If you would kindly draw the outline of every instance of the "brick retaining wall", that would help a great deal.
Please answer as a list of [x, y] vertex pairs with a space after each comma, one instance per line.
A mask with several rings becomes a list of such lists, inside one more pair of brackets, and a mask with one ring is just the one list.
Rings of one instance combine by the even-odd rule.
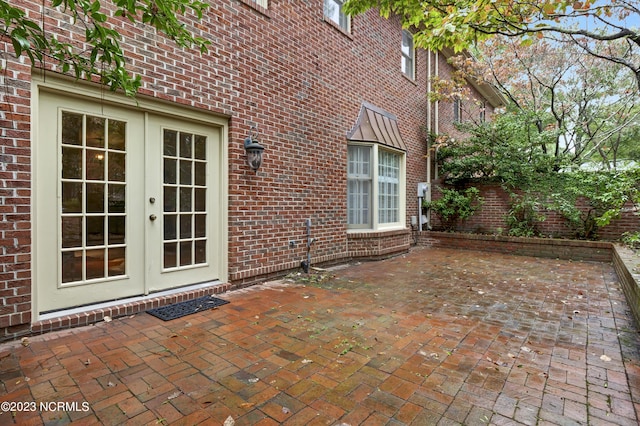
[[612, 244], [608, 242], [601, 242], [577, 240], [513, 237], [478, 234], [467, 234], [429, 231], [420, 233], [419, 244], [436, 248], [450, 248], [489, 251], [528, 256], [604, 262], [611, 262], [612, 258], [611, 248]]
[[626, 299], [635, 318], [636, 324], [640, 324], [640, 255], [636, 254], [630, 249], [626, 247], [618, 245], [613, 245], [613, 251], [612, 261], [618, 277], [621, 282]]

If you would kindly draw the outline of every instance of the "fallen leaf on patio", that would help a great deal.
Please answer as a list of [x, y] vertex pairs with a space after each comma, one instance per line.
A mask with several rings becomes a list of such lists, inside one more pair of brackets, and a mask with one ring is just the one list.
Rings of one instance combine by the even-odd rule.
[[228, 416], [225, 421], [224, 420], [223, 426], [234, 426], [235, 424], [235, 422], [232, 416]]
[[28, 347], [30, 343], [28, 339], [28, 338], [25, 337], [21, 339], [21, 342], [22, 346], [27, 347]]
[[254, 406], [256, 404], [254, 403], [246, 402], [239, 404], [240, 409], [241, 408], [250, 408]]
[[181, 391], [176, 391], [176, 392], [172, 394], [167, 397], [167, 400], [171, 400], [176, 398], [181, 395]]
[[112, 318], [109, 316], [104, 316], [103, 320], [108, 323], [112, 321]]
[[612, 361], [611, 360], [611, 358], [606, 355], [603, 355], [599, 358], [602, 360], [606, 362]]

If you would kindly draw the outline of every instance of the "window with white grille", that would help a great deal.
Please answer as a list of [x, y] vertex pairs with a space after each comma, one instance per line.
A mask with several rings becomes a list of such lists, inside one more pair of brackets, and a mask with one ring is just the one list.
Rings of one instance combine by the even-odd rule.
[[374, 230], [398, 226], [403, 226], [402, 219], [404, 176], [404, 153], [386, 148], [378, 144], [350, 144], [348, 148], [347, 182], [347, 221], [349, 229], [367, 229]]

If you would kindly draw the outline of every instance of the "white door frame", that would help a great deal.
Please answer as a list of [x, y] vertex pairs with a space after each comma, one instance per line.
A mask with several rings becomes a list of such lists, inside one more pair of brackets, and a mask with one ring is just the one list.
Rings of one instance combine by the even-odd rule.
[[[215, 205], [220, 213], [215, 220], [216, 231], [214, 246], [218, 271], [217, 282], [228, 282], [228, 118], [173, 103], [167, 103], [141, 96], [134, 99], [109, 92], [99, 86], [47, 74], [45, 78], [34, 75], [32, 79], [31, 117], [32, 179], [32, 258], [33, 262], [32, 273], [32, 322], [38, 321], [40, 314], [38, 299], [38, 283], [40, 279], [47, 279], [46, 275], [54, 274], [38, 270], [39, 261], [46, 255], [37, 247], [42, 238], [36, 217], [44, 212], [52, 210], [52, 206], [40, 205], [37, 195], [46, 177], [38, 176], [38, 167], [40, 131], [38, 124], [40, 119], [40, 95], [41, 91], [87, 100], [101, 105], [132, 109], [148, 115], [163, 116], [198, 126], [204, 126], [219, 136], [219, 156], [211, 174], [212, 181], [216, 182], [216, 194]], [[155, 290], [148, 280], [149, 272], [147, 267], [144, 276], [144, 295]], [[149, 215], [148, 203], [145, 203], [144, 214]], [[142, 197], [148, 198], [147, 187]], [[145, 140], [145, 146], [149, 145]], [[143, 161], [149, 161], [148, 157]], [[201, 282], [197, 280], [192, 283]]]

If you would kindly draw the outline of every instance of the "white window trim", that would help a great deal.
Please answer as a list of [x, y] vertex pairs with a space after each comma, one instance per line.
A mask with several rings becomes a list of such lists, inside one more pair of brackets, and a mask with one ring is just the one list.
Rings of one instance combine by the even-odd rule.
[[[372, 171], [371, 182], [372, 191], [371, 196], [371, 226], [363, 225], [351, 225], [347, 224], [347, 232], [352, 233], [375, 232], [385, 231], [404, 230], [406, 226], [406, 153], [401, 150], [397, 150], [387, 146], [383, 146], [377, 143], [355, 142], [350, 141], [348, 145], [353, 145], [368, 146], [372, 148], [372, 160], [371, 167]], [[400, 170], [398, 218], [398, 222], [390, 223], [379, 223], [379, 186], [379, 174], [378, 170], [379, 164], [379, 150], [384, 150], [389, 151], [400, 156]]]

